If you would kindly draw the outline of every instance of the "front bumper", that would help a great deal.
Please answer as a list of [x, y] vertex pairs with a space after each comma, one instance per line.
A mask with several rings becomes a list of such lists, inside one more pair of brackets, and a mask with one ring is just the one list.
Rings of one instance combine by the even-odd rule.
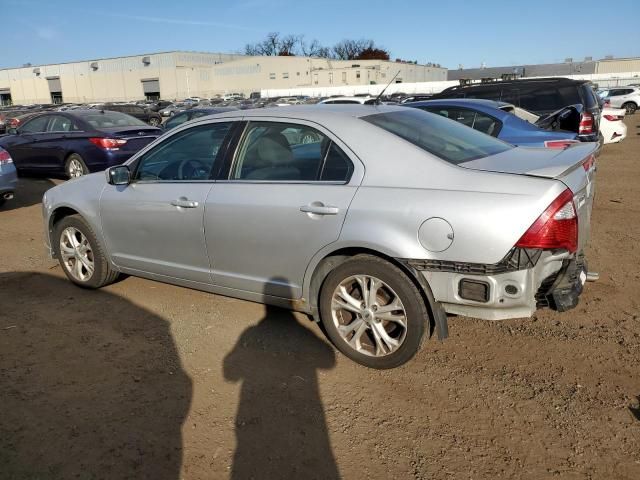
[[[425, 262], [421, 265], [411, 260], [407, 263], [422, 275], [431, 288], [435, 300], [441, 304], [447, 313], [491, 320], [500, 320], [514, 318], [526, 318], [532, 316], [538, 308], [549, 307], [563, 312], [576, 306], [586, 277], [586, 264], [582, 255], [575, 255], [565, 251], [528, 251], [525, 260], [514, 260], [513, 254], [498, 264], [481, 266], [477, 265], [461, 264], [446, 265], [435, 262]], [[469, 299], [461, 286], [465, 282], [470, 282], [476, 285], [484, 285], [486, 296], [480, 301]]]

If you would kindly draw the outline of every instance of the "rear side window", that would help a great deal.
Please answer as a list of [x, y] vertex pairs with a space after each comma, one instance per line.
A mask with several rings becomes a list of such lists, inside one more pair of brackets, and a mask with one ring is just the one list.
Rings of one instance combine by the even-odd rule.
[[245, 180], [278, 182], [287, 181], [296, 181], [305, 182], [324, 181], [347, 182], [350, 178], [353, 167], [350, 160], [332, 140], [314, 128], [300, 124], [273, 122], [251, 122], [247, 127], [238, 151], [230, 176], [230, 180]]
[[362, 119], [393, 134], [450, 163], [457, 164], [489, 156], [509, 150], [513, 147], [506, 143], [438, 115], [431, 114], [417, 109], [408, 109], [404, 111], [396, 111], [365, 116]]
[[448, 107], [418, 107], [428, 111], [450, 119], [486, 134], [496, 136], [501, 128], [500, 122], [492, 117], [481, 112], [464, 108]]
[[81, 117], [93, 127], [97, 129], [104, 128], [120, 127], [137, 126], [147, 126], [147, 124], [129, 115], [120, 112], [112, 111], [107, 111], [101, 112], [97, 111], [96, 113], [90, 113]]

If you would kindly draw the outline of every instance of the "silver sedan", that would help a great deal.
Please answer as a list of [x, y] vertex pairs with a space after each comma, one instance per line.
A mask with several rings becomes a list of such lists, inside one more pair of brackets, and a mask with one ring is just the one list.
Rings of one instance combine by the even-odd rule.
[[589, 235], [595, 169], [594, 144], [579, 144], [562, 150], [518, 148], [439, 116], [406, 107], [345, 105], [229, 112], [189, 122], [162, 136], [124, 164], [49, 189], [44, 198], [44, 219], [47, 243], [72, 283], [94, 289], [112, 282], [122, 273], [306, 312], [321, 322], [334, 345], [351, 359], [373, 368], [393, 368], [413, 358], [424, 336], [434, 330], [441, 339], [447, 336], [447, 313], [494, 320], [529, 316], [542, 306], [564, 311], [576, 305], [587, 274], [583, 250]]

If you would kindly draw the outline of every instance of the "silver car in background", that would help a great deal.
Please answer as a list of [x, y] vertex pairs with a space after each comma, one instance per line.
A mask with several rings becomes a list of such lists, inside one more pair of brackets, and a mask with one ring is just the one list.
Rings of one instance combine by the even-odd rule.
[[0, 147], [0, 207], [5, 203], [5, 201], [13, 199], [14, 193], [18, 183], [17, 171], [10, 155], [6, 150]]
[[433, 326], [441, 339], [447, 336], [447, 313], [493, 320], [530, 316], [542, 305], [562, 311], [576, 306], [587, 273], [583, 251], [589, 235], [595, 171], [594, 144], [578, 144], [563, 150], [521, 148], [512, 146], [440, 116], [405, 107], [344, 105], [229, 112], [182, 124], [142, 150], [127, 163], [51, 188], [43, 199], [46, 242], [71, 281], [83, 287], [99, 288], [125, 273], [243, 299], [287, 307], [313, 315], [323, 325], [330, 340], [348, 357], [371, 368], [393, 368], [411, 359], [419, 349], [423, 337]]

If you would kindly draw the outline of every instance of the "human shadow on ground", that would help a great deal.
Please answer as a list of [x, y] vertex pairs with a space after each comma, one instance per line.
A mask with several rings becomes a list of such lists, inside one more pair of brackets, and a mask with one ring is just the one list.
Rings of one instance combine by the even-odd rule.
[[6, 211], [27, 207], [41, 203], [44, 193], [56, 184], [49, 179], [41, 177], [28, 178], [20, 177], [12, 200], [7, 200], [0, 205], [0, 213]]
[[631, 413], [636, 419], [636, 420], [640, 421], [640, 396], [638, 396], [637, 399], [637, 406], [629, 406], [629, 409]]
[[318, 384], [318, 370], [333, 368], [335, 364], [334, 349], [306, 326], [300, 324], [291, 312], [267, 305], [265, 315], [257, 324], [246, 329], [224, 361], [224, 375], [227, 380], [242, 382], [239, 404], [235, 422], [236, 446], [231, 475], [232, 479], [268, 478], [331, 479], [339, 478], [339, 471], [332, 451]]
[[0, 273], [0, 477], [12, 479], [131, 479], [179, 480], [182, 461], [182, 443], [181, 428], [190, 406], [192, 391], [191, 380], [184, 371], [167, 321], [156, 315], [104, 290], [94, 291], [80, 289], [63, 278], [40, 273]]

